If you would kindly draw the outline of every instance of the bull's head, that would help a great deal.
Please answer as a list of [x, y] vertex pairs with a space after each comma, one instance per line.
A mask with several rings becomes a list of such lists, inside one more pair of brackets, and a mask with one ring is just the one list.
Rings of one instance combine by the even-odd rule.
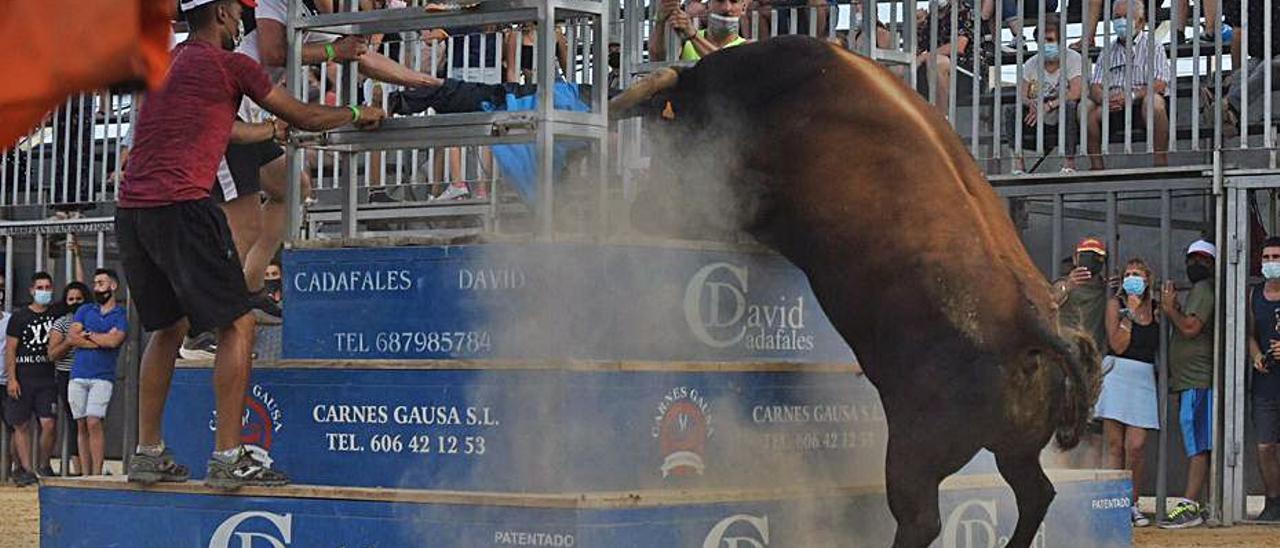
[[663, 68], [649, 75], [610, 101], [610, 117], [614, 120], [639, 116], [645, 119], [645, 137], [649, 141], [650, 161], [648, 176], [642, 180], [631, 211], [633, 226], [648, 234], [705, 239], [725, 239], [752, 222], [759, 196], [746, 174], [749, 128], [745, 127], [743, 110], [734, 109], [721, 94], [698, 85], [698, 71]]

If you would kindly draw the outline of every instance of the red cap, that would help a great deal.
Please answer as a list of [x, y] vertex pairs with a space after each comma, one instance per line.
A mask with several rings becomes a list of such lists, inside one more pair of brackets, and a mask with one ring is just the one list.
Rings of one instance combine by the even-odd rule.
[[1102, 241], [1096, 238], [1088, 237], [1080, 241], [1075, 250], [1077, 253], [1084, 252], [1092, 252], [1104, 256], [1108, 255], [1107, 254], [1105, 246]]

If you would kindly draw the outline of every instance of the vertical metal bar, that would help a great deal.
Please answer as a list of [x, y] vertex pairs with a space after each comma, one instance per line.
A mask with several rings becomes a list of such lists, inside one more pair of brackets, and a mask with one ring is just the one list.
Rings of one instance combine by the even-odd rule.
[[[1160, 522], [1167, 516], [1166, 499], [1168, 494], [1167, 479], [1168, 474], [1169, 404], [1168, 390], [1169, 374], [1168, 350], [1169, 346], [1169, 325], [1164, 325], [1159, 331], [1160, 337], [1157, 376], [1157, 395], [1159, 411], [1159, 424], [1157, 452], [1156, 497], [1156, 517]], [[1172, 224], [1171, 192], [1165, 189], [1160, 191], [1160, 275], [1165, 280], [1172, 279], [1170, 255]]]
[[1203, 115], [1200, 111], [1200, 74], [1201, 66], [1199, 25], [1194, 23], [1200, 19], [1201, 4], [1196, 2], [1191, 6], [1192, 16], [1189, 20], [1193, 22], [1192, 27], [1192, 83], [1191, 104], [1195, 114], [1191, 116], [1193, 138], [1192, 143], [1192, 150], [1200, 150], [1200, 122]]
[[936, 109], [936, 103], [938, 98], [937, 81], [938, 66], [937, 61], [938, 56], [937, 51], [938, 45], [938, 0], [930, 0], [929, 5], [929, 12], [928, 16], [930, 25], [929, 48], [929, 61], [927, 70], [928, 86], [928, 95], [930, 104]]
[[1064, 197], [1063, 193], [1053, 193], [1052, 198], [1051, 231], [1052, 269], [1055, 273], [1055, 277], [1058, 275], [1057, 270], [1059, 266], [1064, 245], [1063, 241]]
[[[1002, 157], [1003, 131], [1002, 93], [1003, 89], [1002, 80], [1003, 64], [1002, 35], [1004, 22], [1002, 17], [994, 17], [993, 26], [994, 30], [993, 49], [993, 56], [995, 60], [993, 75], [996, 84], [993, 89], [993, 110], [992, 114], [993, 126], [992, 158], [998, 159]], [[1017, 154], [1020, 144], [1014, 144], [1012, 154]]]
[[[1169, 65], [1170, 79], [1168, 86], [1169, 98], [1166, 104], [1169, 117], [1169, 134], [1167, 150], [1171, 152], [1178, 150], [1177, 141], [1178, 115], [1179, 111], [1178, 104], [1178, 67], [1179, 49], [1176, 37], [1181, 35], [1183, 29], [1173, 28], [1171, 24]], [[1171, 4], [1172, 14], [1171, 21], [1179, 21], [1181, 9], [1180, 2], [1175, 0]], [[1193, 107], [1192, 113], [1194, 118], [1195, 111]], [[1196, 139], [1193, 133], [1192, 142]]]
[[[596, 114], [597, 119], [607, 126], [607, 73], [608, 69], [607, 56], [608, 33], [610, 22], [607, 16], [603, 15], [596, 19], [594, 32], [590, 36], [590, 66], [592, 73], [592, 85], [591, 112]], [[597, 192], [597, 216], [596, 234], [600, 236], [607, 234], [612, 223], [609, 213], [609, 141], [606, 130], [605, 137], [596, 140], [595, 171], [598, 183]]]
[[[125, 359], [125, 377], [122, 384], [125, 388], [124, 412], [126, 419], [124, 423], [124, 433], [122, 441], [123, 466], [127, 469], [137, 444], [138, 436], [139, 392], [140, 379], [143, 329], [130, 329], [127, 333], [124, 349]], [[127, 304], [127, 324], [133, 326], [141, 326], [136, 308], [130, 294], [130, 298]]]
[[[67, 190], [70, 184], [70, 163], [71, 159], [70, 154], [72, 136], [71, 127], [72, 102], [76, 99], [71, 96], [64, 103], [62, 114], [63, 123], [61, 129], [61, 135], [55, 136], [55, 142], [61, 143], [62, 157], [61, 169], [56, 172], [62, 177], [60, 181], [53, 180], [57, 176], [51, 177], [50, 186], [52, 190], [49, 195], [49, 204], [65, 203], [68, 197]], [[59, 199], [59, 190], [62, 195]]]
[[[1127, 51], [1123, 81], [1125, 102], [1124, 109], [1124, 152], [1132, 155], [1133, 105], [1133, 92], [1135, 81], [1134, 66], [1139, 36], [1135, 36], [1136, 22], [1134, 4], [1141, 0], [1118, 0], [1126, 3], [1126, 17], [1130, 35], [1126, 37], [1123, 46]], [[1149, 41], [1152, 35], [1148, 34]]]
[[[74, 277], [73, 266], [74, 258], [71, 249], [69, 245], [64, 245], [63, 253], [64, 259], [64, 280], [68, 283], [72, 282]], [[74, 235], [68, 232], [65, 236], [66, 240], [64, 241], [69, 243]]]
[[[1147, 149], [1149, 153], [1154, 153], [1156, 149], [1156, 142], [1154, 120], [1154, 102], [1153, 97], [1159, 94], [1154, 90], [1155, 76], [1155, 61], [1158, 51], [1161, 46], [1157, 43], [1155, 33], [1155, 23], [1151, 22], [1151, 17], [1148, 17], [1148, 29], [1147, 34], [1148, 54], [1142, 62], [1146, 63], [1146, 90], [1147, 98], [1144, 102], [1147, 139]], [[1151, 14], [1156, 13], [1156, 0], [1148, 0], [1148, 8], [1145, 12]], [[1169, 73], [1174, 74], [1172, 66]]]
[[[1022, 43], [1023, 39], [1020, 26], [1018, 32], [1012, 32], [1014, 27], [1010, 26], [1011, 36], [1015, 50], [1015, 81], [1020, 86], [1015, 96], [1014, 125], [1014, 144], [1012, 148], [1016, 158], [1024, 161], [1023, 141], [1025, 134], [1024, 109], [1031, 107], [1026, 103], [1026, 98], [1020, 88], [1027, 76], [1024, 72], [1024, 61]], [[1017, 0], [1016, 17], [1020, 24], [1025, 18], [1024, 12], [1025, 8], [1022, 0]], [[1043, 97], [1044, 73], [1042, 69], [1038, 75], [1041, 79], [1038, 83], [1040, 90], [1037, 95]], [[1043, 102], [1037, 99], [1037, 105], [1042, 106]], [[1037, 147], [1037, 152], [1041, 151]]]
[[[1264, 146], [1269, 149], [1275, 148], [1274, 136], [1275, 132], [1273, 121], [1273, 72], [1276, 62], [1274, 56], [1280, 53], [1273, 51], [1273, 33], [1280, 30], [1273, 28], [1274, 17], [1264, 17], [1263, 26], [1263, 63], [1264, 85], [1262, 89], [1263, 100]], [[1265, 14], [1274, 14], [1276, 8], [1273, 4], [1273, 0], [1262, 0]], [[1240, 122], [1246, 126], [1249, 120], [1245, 119]], [[1245, 55], [1248, 51], [1247, 42], [1244, 48]], [[1275, 156], [1274, 149], [1271, 154], [1274, 160]]]
[[[1224, 388], [1223, 379], [1223, 338], [1225, 333], [1222, 322], [1214, 322], [1214, 335], [1213, 404], [1211, 408], [1211, 418], [1213, 446], [1217, 449], [1210, 452], [1209, 484], [1208, 497], [1211, 517], [1222, 518], [1221, 492], [1224, 472], [1223, 465], [1224, 441], [1222, 425]], [[1214, 244], [1218, 250], [1225, 250], [1229, 244], [1225, 241], [1226, 206], [1227, 198], [1223, 185], [1222, 150], [1218, 146], [1213, 152], [1213, 185], [1216, 214], [1213, 219], [1215, 229]], [[1224, 262], [1220, 258], [1215, 265], [1215, 286], [1214, 298], [1215, 314], [1221, 318], [1224, 307], [1223, 282]], [[1215, 125], [1220, 132], [1220, 116]]]
[[[1119, 248], [1118, 217], [1118, 201], [1116, 192], [1107, 192], [1105, 200], [1106, 234], [1106, 240], [1108, 248], [1112, 257], [1119, 257], [1123, 256]], [[1113, 262], [1112, 268], [1123, 265], [1117, 265]]]
[[956, 121], [956, 92], [961, 66], [959, 62], [958, 39], [958, 11], [952, 3], [949, 10], [950, 26], [950, 41], [951, 51], [949, 57], [952, 61], [950, 65], [951, 74], [946, 91], [948, 95], [948, 119], [953, 129], [958, 129]]
[[[286, 213], [285, 232], [282, 241], [288, 243], [299, 234], [302, 223], [302, 213], [300, 192], [302, 173], [305, 167], [302, 149], [291, 139], [286, 145], [286, 158], [287, 180], [284, 193], [284, 201]], [[286, 81], [287, 87], [299, 101], [307, 101], [303, 71], [307, 69], [302, 64], [302, 49], [304, 41], [297, 31], [296, 26], [301, 13], [300, 2], [289, 2], [286, 20], [286, 38], [289, 45], [286, 61]], [[321, 64], [321, 104], [324, 100], [323, 83], [325, 70]], [[99, 263], [102, 259], [102, 238], [99, 232]], [[318, 154], [321, 164], [323, 161], [323, 154]]]
[[45, 248], [44, 235], [37, 233], [35, 236], [35, 271], [45, 271], [45, 262], [48, 251]]
[[555, 136], [551, 124], [546, 122], [554, 112], [553, 96], [554, 74], [552, 66], [555, 61], [556, 42], [555, 23], [555, 5], [546, 5], [542, 14], [544, 19], [540, 20], [536, 29], [536, 62], [535, 66], [537, 83], [538, 117], [544, 122], [538, 124], [536, 140], [538, 177], [537, 182], [537, 235], [548, 240], [554, 232], [554, 221], [552, 217], [554, 209], [552, 183], [554, 179], [553, 148]]
[[[983, 78], [980, 63], [982, 55], [982, 32], [981, 9], [971, 9], [973, 20], [974, 38], [969, 46], [973, 53], [972, 59], [971, 98], [970, 125], [970, 145], [971, 153], [975, 158], [979, 158], [979, 127], [982, 116], [980, 110], [981, 96], [979, 83]], [[1000, 48], [996, 47], [994, 52], [998, 54]]]
[[[1241, 66], [1233, 66], [1232, 70], [1240, 75], [1237, 82], [1241, 92], [1241, 100], [1238, 124], [1240, 133], [1240, 148], [1248, 148], [1249, 130], [1249, 102], [1250, 90], [1248, 85], [1250, 52], [1248, 51], [1249, 6], [1249, 0], [1240, 0], [1241, 28], [1234, 31], [1241, 34], [1241, 43], [1244, 50], [1240, 55], [1242, 61]], [[1216, 37], [1217, 43], [1221, 43], [1223, 36], [1223, 22], [1219, 16]], [[1221, 74], [1222, 70], [1221, 48], [1218, 52], [1218, 73]], [[1226, 101], [1218, 101], [1222, 104], [1222, 108], [1226, 108]], [[1270, 62], [1267, 58], [1264, 62]], [[1216, 97], [1223, 97], [1221, 94]]]
[[1102, 108], [1104, 113], [1101, 117], [1101, 133], [1099, 154], [1104, 159], [1109, 151], [1110, 141], [1110, 112], [1108, 108], [1113, 80], [1108, 61], [1105, 57], [1110, 47], [1112, 34], [1112, 18], [1113, 8], [1111, 0], [1105, 0], [1104, 5], [1103, 21], [1104, 27], [1102, 52], [1099, 56], [1100, 70], [1104, 71], [1102, 82], [1104, 103], [1098, 107]]

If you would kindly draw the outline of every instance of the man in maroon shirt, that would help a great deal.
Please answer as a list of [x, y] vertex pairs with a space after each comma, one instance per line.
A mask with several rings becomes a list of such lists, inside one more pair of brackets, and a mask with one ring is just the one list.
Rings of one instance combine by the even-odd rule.
[[215, 329], [218, 337], [214, 374], [217, 413], [215, 450], [208, 464], [207, 485], [228, 490], [247, 485], [283, 485], [288, 477], [254, 458], [240, 443], [243, 401], [249, 378], [255, 322], [250, 312], [250, 297], [225, 216], [209, 197], [216, 170], [232, 134], [233, 121], [242, 96], [247, 96], [288, 123], [313, 132], [353, 123], [362, 128], [375, 127], [386, 114], [373, 107], [332, 107], [299, 103], [283, 88], [274, 88], [264, 70], [248, 56], [232, 52], [239, 38], [242, 6], [254, 7], [254, 0], [182, 0], [181, 7], [192, 31], [189, 39], [175, 47], [167, 83], [147, 97], [136, 124], [134, 145], [118, 195], [116, 234], [133, 299], [144, 327], [153, 333], [142, 359], [139, 422], [139, 446], [128, 467], [130, 482], [186, 481], [189, 469], [175, 462], [161, 439], [161, 418], [178, 350], [187, 331]]

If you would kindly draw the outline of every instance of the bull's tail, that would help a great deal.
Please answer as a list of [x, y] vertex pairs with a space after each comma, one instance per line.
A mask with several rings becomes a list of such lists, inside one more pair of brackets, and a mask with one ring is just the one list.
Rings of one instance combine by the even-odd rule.
[[1076, 446], [1089, 423], [1100, 388], [1100, 354], [1092, 337], [1081, 329], [1061, 326], [1058, 333], [1045, 333], [1047, 340], [1051, 341], [1060, 357], [1057, 361], [1063, 369], [1064, 379], [1064, 392], [1058, 407], [1059, 411], [1055, 429], [1055, 438], [1061, 450], [1069, 450]]

